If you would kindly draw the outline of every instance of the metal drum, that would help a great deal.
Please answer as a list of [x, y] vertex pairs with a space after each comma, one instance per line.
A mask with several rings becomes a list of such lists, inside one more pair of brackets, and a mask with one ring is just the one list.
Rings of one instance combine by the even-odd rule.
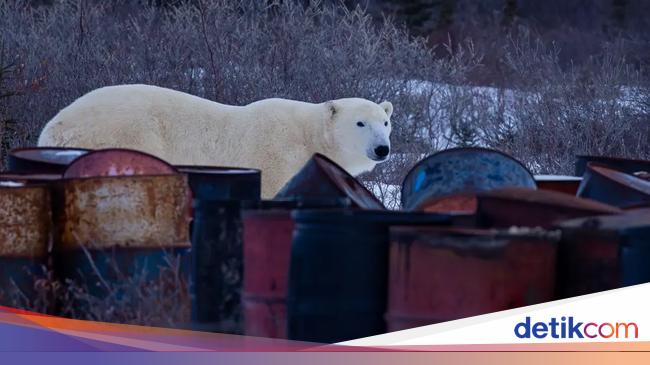
[[562, 298], [570, 297], [618, 288], [624, 286], [650, 282], [648, 270], [650, 239], [650, 212], [644, 209], [636, 211], [629, 211], [624, 214], [605, 216], [581, 218], [563, 222], [559, 226], [562, 231], [562, 240], [559, 247], [558, 264], [558, 295]]
[[502, 231], [450, 228], [432, 228], [392, 227], [391, 235], [387, 319], [388, 331], [395, 331], [530, 305], [553, 300], [557, 233], [540, 230], [518, 230]]
[[436, 214], [354, 210], [297, 210], [292, 215], [296, 223], [291, 252], [287, 309], [287, 334], [289, 339], [325, 343], [337, 342], [384, 333], [386, 325], [383, 317], [386, 309], [389, 226], [394, 225], [440, 225], [449, 223], [450, 217]]
[[118, 284], [138, 274], [142, 274], [144, 280], [155, 279], [161, 269], [173, 261], [179, 264], [181, 276], [188, 276], [189, 254], [190, 244], [188, 230], [188, 189], [185, 175], [176, 174], [152, 176], [122, 176], [64, 179], [57, 188], [54, 202], [56, 227], [54, 236], [55, 260], [57, 275], [63, 279], [72, 279], [87, 287], [91, 295], [100, 297], [109, 294], [111, 284]]
[[476, 206], [476, 193], [498, 188], [515, 186], [519, 187], [536, 188], [534, 177], [520, 162], [501, 152], [494, 150], [482, 148], [455, 148], [442, 151], [427, 157], [410, 170], [403, 182], [401, 198], [403, 210], [420, 210], [432, 212], [455, 211], [459, 212], [472, 213]]
[[281, 199], [302, 198], [307, 199], [330, 198], [346, 198], [350, 199], [354, 207], [365, 209], [385, 209], [382, 203], [358, 181], [341, 167], [325, 156], [320, 154], [315, 154], [291, 180], [276, 194], [276, 199]]
[[8, 155], [8, 170], [15, 173], [42, 174], [62, 174], [69, 164], [76, 158], [89, 152], [91, 150], [80, 148], [48, 147], [35, 147], [31, 148], [20, 148], [12, 150]]
[[194, 199], [215, 200], [260, 200], [261, 188], [261, 170], [244, 168], [203, 166], [184, 166], [175, 166], [178, 171], [188, 176], [188, 182], [193, 194]]
[[286, 304], [289, 264], [294, 226], [294, 221], [291, 216], [291, 212], [296, 209], [321, 209], [344, 208], [350, 206], [350, 201], [346, 199], [315, 199], [310, 200], [263, 201], [249, 207], [243, 212], [244, 262], [243, 306], [245, 323], [245, 335], [276, 338], [286, 338]]
[[50, 198], [48, 188], [41, 186], [24, 186], [21, 182], [0, 181], [0, 305], [13, 306], [28, 306], [34, 298], [34, 286], [36, 279], [42, 278], [47, 265], [47, 257], [50, 240], [51, 217], [50, 208]]
[[650, 181], [594, 163], [589, 163], [585, 172], [577, 194], [578, 196], [595, 200], [618, 207], [626, 207], [650, 203]]
[[152, 155], [143, 152], [132, 150], [111, 148], [113, 149], [105, 149], [89, 152], [71, 162], [65, 170], [63, 174], [63, 178], [73, 178], [105, 176], [157, 175], [176, 174], [177, 170], [172, 166], [166, 162]]

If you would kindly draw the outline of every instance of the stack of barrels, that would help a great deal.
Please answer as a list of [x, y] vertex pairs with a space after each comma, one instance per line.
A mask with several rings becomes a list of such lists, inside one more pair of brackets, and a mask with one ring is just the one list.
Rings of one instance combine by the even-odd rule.
[[271, 201], [260, 199], [261, 171], [242, 167], [175, 166], [140, 152], [119, 149], [99, 150], [34, 148], [14, 150], [9, 157], [10, 171], [0, 174], [0, 301], [6, 299], [1, 293], [17, 290], [25, 299], [33, 295], [33, 276], [52, 268], [57, 277], [81, 281], [96, 296], [105, 296], [111, 283], [142, 272], [152, 277], [172, 258], [191, 285], [192, 329], [327, 343], [332, 343], [513, 308], [650, 281], [650, 162], [579, 155], [576, 176], [534, 175], [518, 161], [499, 151], [481, 148], [459, 148], [442, 151], [425, 158], [409, 171], [401, 186], [402, 211], [389, 211], [356, 179], [326, 157], [316, 153]]

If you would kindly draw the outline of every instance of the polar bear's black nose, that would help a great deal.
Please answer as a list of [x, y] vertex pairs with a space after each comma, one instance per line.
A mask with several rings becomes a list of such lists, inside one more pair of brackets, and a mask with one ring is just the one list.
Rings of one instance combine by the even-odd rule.
[[374, 151], [377, 156], [381, 158], [388, 156], [390, 150], [389, 146], [383, 145], [376, 147]]

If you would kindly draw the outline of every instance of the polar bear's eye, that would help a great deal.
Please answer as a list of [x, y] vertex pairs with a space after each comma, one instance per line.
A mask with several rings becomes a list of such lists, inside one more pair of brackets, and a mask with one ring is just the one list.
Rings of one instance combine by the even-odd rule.
[[363, 127], [366, 125], [362, 122], [357, 122], [357, 126], [362, 127]]
[[388, 126], [388, 122], [386, 120], [384, 123], [385, 126]]

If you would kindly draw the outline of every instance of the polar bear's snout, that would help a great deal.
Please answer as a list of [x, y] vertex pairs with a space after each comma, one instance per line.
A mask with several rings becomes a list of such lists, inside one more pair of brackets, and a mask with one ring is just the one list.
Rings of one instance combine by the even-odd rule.
[[387, 145], [380, 145], [376, 147], [375, 147], [373, 153], [374, 151], [374, 155], [370, 158], [376, 161], [381, 161], [385, 160], [388, 156], [390, 152], [390, 147]]

